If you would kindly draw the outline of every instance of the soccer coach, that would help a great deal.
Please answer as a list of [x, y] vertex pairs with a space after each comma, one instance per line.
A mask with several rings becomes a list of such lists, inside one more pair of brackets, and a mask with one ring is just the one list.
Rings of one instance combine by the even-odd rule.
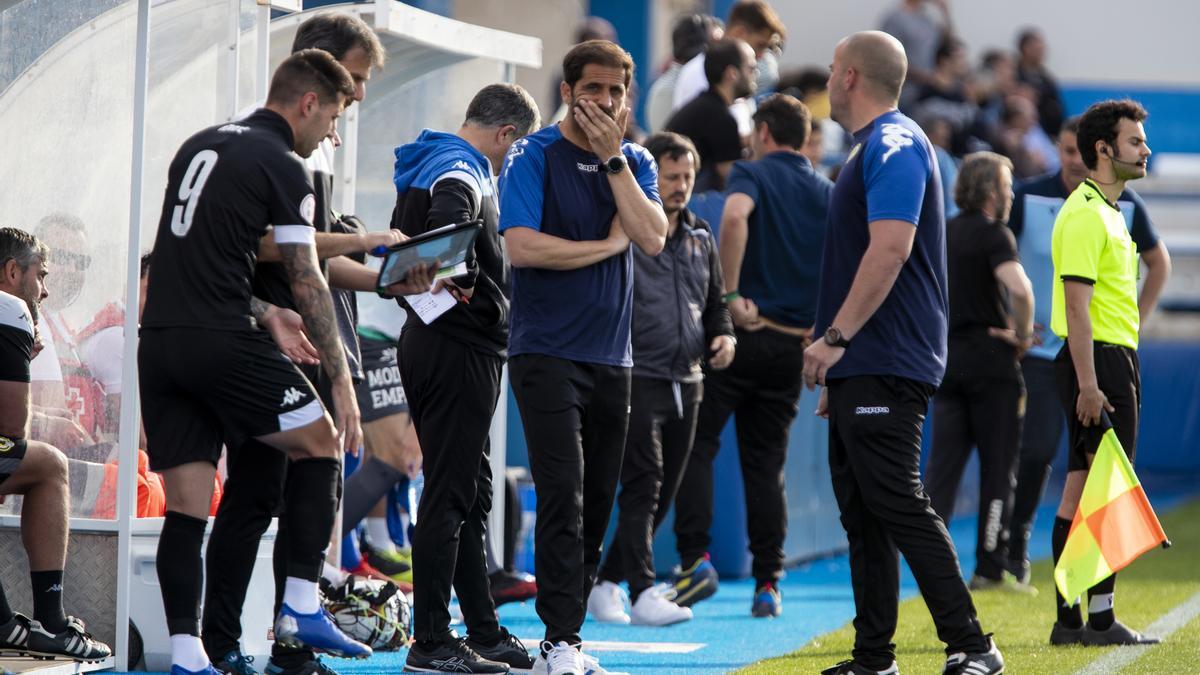
[[886, 33], [867, 30], [844, 38], [836, 47], [829, 82], [832, 117], [854, 136], [854, 144], [831, 195], [814, 334], [821, 336], [805, 352], [804, 378], [807, 386], [824, 385], [817, 413], [829, 418], [829, 460], [833, 487], [847, 535], [856, 609], [854, 659], [826, 670], [829, 674], [894, 672], [899, 576], [898, 551], [904, 553], [949, 656], [944, 673], [1002, 673], [1003, 657], [981, 629], [948, 532], [930, 505], [920, 478], [921, 428], [929, 400], [944, 374], [947, 348], [947, 265], [941, 181], [931, 144], [919, 126], [895, 109], [908, 65], [901, 43]]

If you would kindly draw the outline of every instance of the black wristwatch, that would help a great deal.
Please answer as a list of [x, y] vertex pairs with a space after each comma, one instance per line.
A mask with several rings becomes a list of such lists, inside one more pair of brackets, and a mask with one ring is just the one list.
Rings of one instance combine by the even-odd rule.
[[850, 341], [844, 338], [843, 334], [838, 328], [830, 326], [826, 331], [823, 338], [825, 343], [830, 346], [836, 347], [840, 347], [844, 349], [849, 347]]
[[627, 161], [623, 154], [618, 154], [605, 161], [604, 166], [608, 174], [615, 175], [620, 173], [627, 168]]

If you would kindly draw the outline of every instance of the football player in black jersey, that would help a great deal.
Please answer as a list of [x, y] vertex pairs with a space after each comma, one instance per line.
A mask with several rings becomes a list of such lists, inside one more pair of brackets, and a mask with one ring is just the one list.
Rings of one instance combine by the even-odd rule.
[[[172, 646], [172, 673], [215, 673], [199, 638], [199, 607], [203, 576], [200, 552], [216, 466], [223, 445], [235, 452], [282, 452], [291, 457], [288, 512], [307, 527], [293, 529], [288, 541], [286, 589], [275, 626], [275, 641], [352, 657], [368, 657], [371, 648], [348, 638], [334, 626], [319, 604], [317, 584], [336, 509], [340, 450], [357, 451], [361, 438], [359, 414], [326, 280], [317, 262], [313, 224], [317, 206], [310, 175], [297, 157], [309, 156], [329, 133], [355, 88], [349, 72], [325, 51], [306, 49], [287, 58], [273, 75], [266, 106], [242, 121], [205, 129], [185, 141], [172, 161], [155, 247], [155, 267], [149, 279], [139, 352], [142, 404], [151, 468], [163, 474], [167, 497], [167, 512], [158, 548], [157, 565]], [[332, 388], [332, 420], [307, 379], [254, 324], [251, 313], [252, 281], [259, 241], [272, 228], [297, 306]], [[231, 476], [240, 469], [234, 456], [229, 463]], [[257, 439], [261, 445], [244, 448], [247, 439]]]
[[36, 329], [39, 305], [47, 295], [46, 286], [48, 248], [29, 233], [13, 228], [0, 228], [0, 495], [23, 495], [22, 536], [29, 562], [34, 611], [32, 619], [12, 610], [0, 588], [0, 652], [65, 657], [80, 661], [98, 661], [111, 655], [110, 647], [90, 637], [80, 620], [65, 615], [63, 607], [63, 572], [66, 559], [69, 503], [67, 459], [62, 452], [48, 444], [28, 439], [30, 415], [30, 362], [38, 351]]

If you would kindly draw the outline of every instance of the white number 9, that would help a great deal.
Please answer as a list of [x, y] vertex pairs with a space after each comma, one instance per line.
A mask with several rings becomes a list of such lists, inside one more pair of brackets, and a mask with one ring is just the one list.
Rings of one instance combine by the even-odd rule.
[[174, 206], [171, 225], [172, 233], [181, 238], [186, 236], [191, 227], [197, 203], [205, 184], [211, 173], [218, 158], [218, 154], [210, 148], [199, 152], [194, 156], [187, 169], [180, 185], [177, 198], [181, 202], [187, 203]]

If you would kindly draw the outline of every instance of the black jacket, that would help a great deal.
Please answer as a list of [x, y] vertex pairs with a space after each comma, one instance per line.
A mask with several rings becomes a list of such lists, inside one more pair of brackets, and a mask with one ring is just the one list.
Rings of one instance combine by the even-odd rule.
[[723, 279], [714, 237], [707, 223], [685, 208], [680, 214], [679, 224], [658, 256], [650, 257], [634, 247], [634, 309], [632, 325], [633, 375], [680, 382], [694, 382], [702, 379], [702, 361], [708, 354], [708, 345], [717, 335], [734, 335], [731, 317], [722, 299]]

